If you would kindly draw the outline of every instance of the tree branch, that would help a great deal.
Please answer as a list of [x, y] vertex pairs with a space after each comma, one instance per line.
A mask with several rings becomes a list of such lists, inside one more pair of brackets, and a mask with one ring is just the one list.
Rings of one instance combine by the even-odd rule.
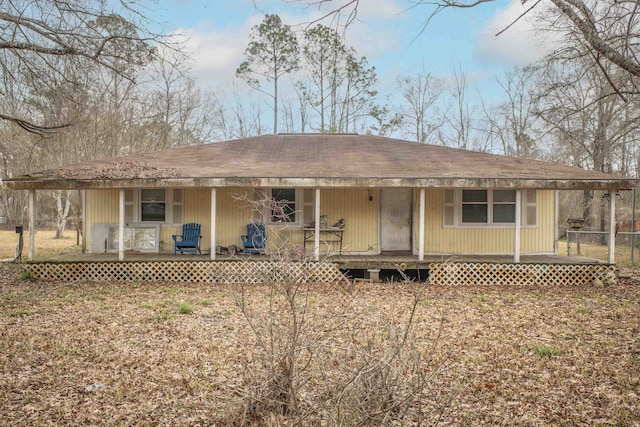
[[23, 129], [30, 133], [38, 135], [42, 137], [49, 137], [53, 135], [62, 129], [63, 129], [71, 125], [69, 123], [61, 125], [53, 126], [43, 126], [34, 124], [28, 121], [5, 115], [0, 112], [0, 119], [15, 123]]
[[[580, 0], [550, 0], [576, 27], [584, 37], [586, 42], [596, 51], [613, 63], [635, 76], [640, 77], [640, 65], [614, 49], [601, 38], [594, 25], [595, 19], [584, 3]], [[572, 8], [572, 6], [582, 12], [583, 18]]]

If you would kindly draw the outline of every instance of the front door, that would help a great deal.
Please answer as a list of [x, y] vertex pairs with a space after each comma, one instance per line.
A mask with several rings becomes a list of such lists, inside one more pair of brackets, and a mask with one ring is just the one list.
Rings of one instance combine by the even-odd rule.
[[411, 220], [412, 216], [412, 209], [413, 191], [410, 189], [383, 189], [381, 192], [381, 251], [410, 251], [412, 242], [411, 240], [412, 226]]

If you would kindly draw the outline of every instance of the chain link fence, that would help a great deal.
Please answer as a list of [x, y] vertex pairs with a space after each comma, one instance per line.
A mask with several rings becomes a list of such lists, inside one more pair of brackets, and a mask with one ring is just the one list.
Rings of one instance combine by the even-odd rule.
[[[559, 254], [565, 254], [572, 257], [581, 257], [593, 259], [604, 262], [608, 262], [608, 252], [609, 232], [582, 230], [566, 230], [566, 248], [560, 247]], [[615, 259], [615, 263], [621, 267], [640, 267], [640, 232], [616, 232]]]

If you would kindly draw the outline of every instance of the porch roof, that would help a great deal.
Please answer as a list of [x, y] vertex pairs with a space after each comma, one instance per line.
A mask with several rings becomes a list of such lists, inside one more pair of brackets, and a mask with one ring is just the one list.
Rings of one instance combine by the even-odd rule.
[[155, 187], [274, 187], [278, 186], [317, 187], [407, 187], [486, 188], [622, 189], [638, 186], [636, 180], [559, 164], [477, 152], [369, 135], [345, 134], [277, 134], [208, 144], [87, 162], [39, 172], [2, 181], [5, 187], [15, 189], [61, 189]]

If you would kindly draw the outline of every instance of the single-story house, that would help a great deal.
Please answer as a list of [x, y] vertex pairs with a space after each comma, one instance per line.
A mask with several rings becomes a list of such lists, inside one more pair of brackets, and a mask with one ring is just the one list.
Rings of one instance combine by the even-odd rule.
[[[613, 191], [635, 187], [635, 180], [560, 164], [489, 154], [370, 135], [346, 134], [276, 134], [80, 163], [6, 180], [2, 183], [7, 188], [30, 191], [31, 204], [35, 203], [35, 191], [47, 189], [79, 189], [83, 193], [86, 248], [87, 253], [117, 252], [121, 261], [128, 251], [173, 252], [172, 235], [179, 234], [184, 223], [201, 223], [201, 248], [212, 260], [216, 259], [218, 247], [242, 246], [241, 235], [246, 234], [248, 223], [262, 222], [267, 228], [267, 252], [275, 249], [276, 235], [286, 228], [291, 246], [302, 248], [317, 260], [323, 253], [362, 255], [404, 250], [421, 260], [428, 254], [465, 254], [510, 255], [517, 264], [522, 254], [557, 254], [558, 190], [588, 189]], [[285, 215], [277, 215], [269, 209], [256, 209], [256, 200], [269, 199], [284, 209]], [[611, 197], [611, 212], [615, 214], [615, 197]], [[29, 246], [29, 258], [34, 258], [32, 240]], [[614, 261], [611, 244], [610, 263]]]

